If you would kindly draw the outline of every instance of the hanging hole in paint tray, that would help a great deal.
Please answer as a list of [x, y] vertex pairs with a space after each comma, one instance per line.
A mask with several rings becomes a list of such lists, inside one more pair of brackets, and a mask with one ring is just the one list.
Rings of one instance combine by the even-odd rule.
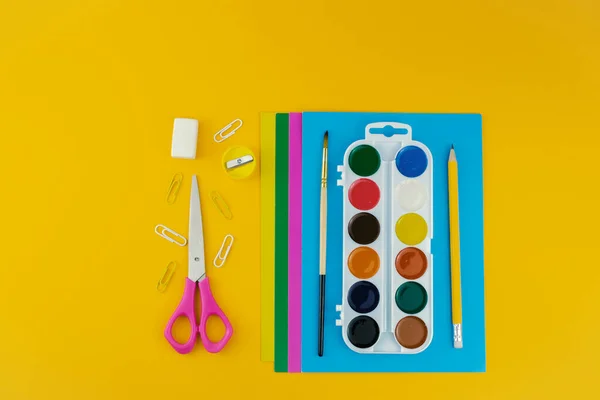
[[391, 125], [387, 125], [381, 128], [371, 128], [370, 131], [371, 134], [381, 134], [385, 136], [386, 137], [392, 137], [393, 135], [408, 134], [408, 130], [404, 128], [395, 128]]

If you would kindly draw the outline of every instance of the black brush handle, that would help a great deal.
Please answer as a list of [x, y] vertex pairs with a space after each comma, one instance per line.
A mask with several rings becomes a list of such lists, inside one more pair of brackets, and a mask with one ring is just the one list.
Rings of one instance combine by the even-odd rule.
[[324, 311], [325, 305], [325, 274], [320, 275], [320, 279], [319, 290], [320, 294], [319, 307], [320, 308], [319, 315], [319, 332], [318, 349], [318, 353], [319, 357], [323, 357], [324, 345], [324, 317], [325, 309]]

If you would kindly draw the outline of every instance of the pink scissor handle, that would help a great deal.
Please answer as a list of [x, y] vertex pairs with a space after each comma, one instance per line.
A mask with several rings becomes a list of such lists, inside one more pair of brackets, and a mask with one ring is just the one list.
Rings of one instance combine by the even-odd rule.
[[[198, 328], [196, 324], [196, 320], [194, 311], [195, 307], [194, 299], [196, 287], [196, 283], [188, 278], [186, 278], [183, 296], [178, 306], [168, 322], [164, 332], [165, 337], [174, 349], [181, 354], [188, 354], [194, 347], [198, 332]], [[176, 341], [172, 333], [172, 329], [175, 322], [181, 316], [187, 317], [191, 325], [191, 333], [190, 337], [186, 343], [182, 344]]]
[[[199, 282], [202, 309], [201, 320], [198, 328], [204, 346], [207, 351], [213, 353], [217, 353], [223, 349], [233, 334], [233, 328], [226, 316], [217, 304], [212, 294], [209, 283], [208, 276]], [[206, 331], [208, 318], [212, 315], [215, 315], [221, 319], [225, 327], [226, 332], [219, 342], [213, 342], [209, 339]]]

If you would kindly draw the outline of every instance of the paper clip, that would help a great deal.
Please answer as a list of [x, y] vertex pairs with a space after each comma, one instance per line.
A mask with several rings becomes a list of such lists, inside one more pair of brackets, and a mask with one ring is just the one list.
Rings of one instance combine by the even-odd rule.
[[220, 193], [216, 191], [212, 191], [210, 195], [211, 195], [211, 199], [217, 208], [218, 210], [226, 219], [231, 220], [233, 216], [228, 205], [227, 204], [220, 194]]
[[172, 261], [168, 263], [164, 273], [160, 280], [158, 281], [157, 286], [157, 290], [161, 293], [165, 291], [174, 273], [177, 266], [176, 261]]
[[[234, 238], [231, 234], [227, 234], [224, 239], [221, 247], [219, 251], [213, 261], [213, 265], [218, 268], [222, 267], [224, 264], [227, 258], [231, 248], [233, 244]], [[228, 246], [227, 246], [225, 250], [225, 254], [222, 254], [224, 248], [228, 240], [229, 237], [230, 241]]]
[[177, 196], [183, 180], [183, 175], [180, 173], [176, 173], [173, 177], [169, 186], [169, 188], [167, 192], [166, 200], [169, 205], [170, 205], [174, 204], [177, 198]]
[[[229, 123], [215, 134], [214, 137], [215, 142], [219, 143], [223, 141], [233, 135], [243, 124], [242, 120], [238, 118]], [[228, 133], [224, 136], [223, 133], [233, 126], [236, 122], [239, 122], [239, 125], [234, 128]]]
[[[169, 241], [183, 247], [187, 244], [187, 239], [166, 226], [160, 224], [155, 227], [155, 233]], [[164, 232], [169, 233], [176, 238], [169, 236]]]

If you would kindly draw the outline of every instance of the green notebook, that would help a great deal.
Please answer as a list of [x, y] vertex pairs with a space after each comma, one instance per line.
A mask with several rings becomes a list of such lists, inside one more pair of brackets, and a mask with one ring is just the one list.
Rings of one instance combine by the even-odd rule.
[[288, 195], [289, 179], [288, 175], [289, 149], [289, 113], [277, 113], [276, 118], [276, 131], [275, 178], [275, 311], [275, 355], [274, 366], [275, 372], [288, 372], [288, 367]]

